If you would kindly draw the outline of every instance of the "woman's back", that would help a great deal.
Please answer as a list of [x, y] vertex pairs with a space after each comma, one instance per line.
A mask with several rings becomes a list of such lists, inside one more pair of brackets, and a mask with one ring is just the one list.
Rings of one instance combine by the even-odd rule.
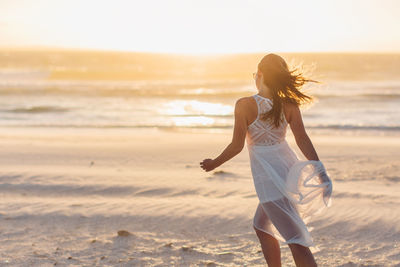
[[273, 102], [271, 99], [263, 97], [257, 94], [252, 96], [255, 100], [257, 105], [258, 111], [256, 119], [249, 125], [246, 137], [247, 143], [249, 145], [262, 145], [266, 146], [281, 143], [285, 140], [287, 125], [288, 124], [283, 113], [282, 116], [283, 122], [277, 127], [269, 120], [261, 120], [260, 115], [268, 111], [272, 108]]

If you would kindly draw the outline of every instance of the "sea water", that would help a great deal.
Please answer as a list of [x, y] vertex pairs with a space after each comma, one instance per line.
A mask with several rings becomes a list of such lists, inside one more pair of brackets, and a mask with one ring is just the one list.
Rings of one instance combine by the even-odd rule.
[[[113, 127], [205, 130], [232, 129], [234, 121], [233, 115], [235, 102], [239, 98], [256, 94], [257, 90], [252, 75], [264, 54], [209, 55], [195, 56], [173, 54], [137, 53], [104, 51], [30, 50], [1, 50], [0, 55], [0, 127]], [[315, 97], [314, 103], [301, 108], [305, 126], [307, 130], [360, 132], [400, 133], [400, 54], [365, 54], [335, 53], [279, 54], [292, 66], [305, 66], [304, 73], [322, 83], [307, 83], [303, 89], [305, 93]]]

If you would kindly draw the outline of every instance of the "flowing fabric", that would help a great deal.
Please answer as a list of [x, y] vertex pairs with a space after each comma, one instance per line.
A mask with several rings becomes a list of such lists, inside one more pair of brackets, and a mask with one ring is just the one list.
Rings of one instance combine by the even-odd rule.
[[295, 243], [308, 247], [313, 245], [313, 240], [306, 224], [312, 216], [331, 204], [332, 183], [322, 162], [313, 160], [299, 160], [296, 154], [290, 147], [285, 138], [288, 124], [282, 112], [282, 122], [279, 127], [275, 127], [272, 122], [259, 119], [261, 114], [271, 109], [273, 104], [272, 100], [257, 94], [253, 96], [256, 101], [258, 109], [258, 114], [256, 119], [248, 128], [246, 139], [249, 155], [252, 175], [256, 192], [259, 199], [259, 203], [254, 216], [253, 223], [254, 227], [273, 236], [284, 244]]

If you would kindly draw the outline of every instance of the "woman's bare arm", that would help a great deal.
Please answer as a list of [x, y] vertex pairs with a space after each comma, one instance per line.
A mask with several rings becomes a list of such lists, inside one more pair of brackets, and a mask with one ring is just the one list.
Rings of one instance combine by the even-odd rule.
[[319, 161], [319, 158], [309, 137], [305, 130], [300, 110], [298, 106], [294, 104], [286, 105], [289, 109], [289, 118], [288, 122], [293, 133], [296, 141], [296, 143], [304, 155], [308, 160], [314, 160]]
[[[288, 104], [289, 116], [288, 122], [295, 137], [296, 142], [298, 146], [302, 152], [308, 160], [312, 160], [319, 161], [319, 158], [316, 152], [310, 139], [305, 130], [300, 110], [298, 106], [290, 103], [290, 108]], [[330, 178], [325, 171], [318, 174], [321, 183], [326, 183], [328, 186], [323, 194], [325, 199], [332, 194], [332, 183]]]
[[225, 162], [229, 160], [241, 152], [244, 146], [247, 129], [247, 120], [245, 115], [246, 107], [245, 99], [242, 98], [236, 101], [234, 113], [235, 119], [233, 135], [231, 142], [217, 158], [213, 159], [206, 159], [201, 162], [200, 165], [205, 171], [210, 171], [221, 165]]

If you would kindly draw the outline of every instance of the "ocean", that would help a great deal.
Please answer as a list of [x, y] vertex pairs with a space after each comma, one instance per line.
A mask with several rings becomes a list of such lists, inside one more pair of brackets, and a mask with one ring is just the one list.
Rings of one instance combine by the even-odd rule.
[[[231, 130], [233, 126], [233, 107], [238, 98], [258, 93], [252, 75], [264, 54], [187, 55], [152, 53], [73, 50], [42, 50], [2, 49], [0, 55], [0, 127], [94, 127], [98, 128], [121, 127], [136, 129], [141, 128], [151, 128], [175, 130], [197, 130], [208, 131]], [[395, 134], [400, 133], [400, 54], [304, 53], [278, 53], [292, 66], [304, 66], [306, 77], [318, 80], [320, 84], [310, 83], [304, 86], [304, 92], [315, 97], [314, 103], [301, 109], [306, 130], [323, 132], [366, 133]]]

